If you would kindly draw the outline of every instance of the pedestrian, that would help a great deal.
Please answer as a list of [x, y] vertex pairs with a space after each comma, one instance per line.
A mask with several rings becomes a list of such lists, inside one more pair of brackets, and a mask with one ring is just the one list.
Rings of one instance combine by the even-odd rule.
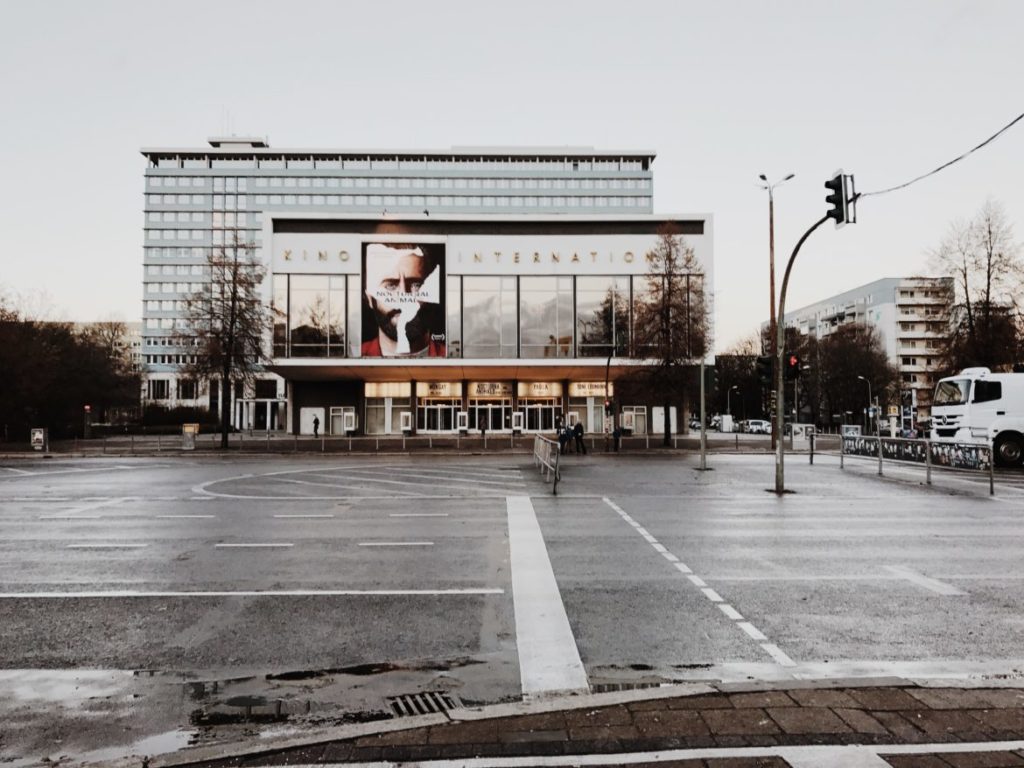
[[558, 430], [558, 435], [559, 453], [562, 455], [566, 455], [567, 451], [567, 446], [569, 439], [569, 433], [567, 428]]
[[620, 445], [620, 441], [622, 433], [620, 428], [616, 427], [613, 431], [613, 442], [614, 452], [619, 452]]
[[584, 434], [584, 429], [581, 422], [578, 422], [574, 425], [572, 433], [574, 438], [576, 453], [586, 455], [587, 451], [583, 440]]
[[315, 438], [318, 437], [318, 433], [320, 422], [318, 416], [314, 416], [313, 425], [313, 433]]

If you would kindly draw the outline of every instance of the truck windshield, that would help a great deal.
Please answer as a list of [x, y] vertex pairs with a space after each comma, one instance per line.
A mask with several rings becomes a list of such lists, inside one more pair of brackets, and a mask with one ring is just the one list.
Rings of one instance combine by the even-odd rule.
[[970, 380], [966, 379], [941, 380], [936, 388], [936, 391], [933, 400], [933, 405], [954, 405], [967, 403], [970, 385]]

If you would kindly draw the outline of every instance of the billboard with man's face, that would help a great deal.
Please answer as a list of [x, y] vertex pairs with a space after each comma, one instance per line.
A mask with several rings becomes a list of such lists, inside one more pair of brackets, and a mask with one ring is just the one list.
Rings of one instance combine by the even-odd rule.
[[363, 288], [362, 357], [446, 357], [444, 271], [444, 244], [398, 243], [364, 243], [363, 248]]

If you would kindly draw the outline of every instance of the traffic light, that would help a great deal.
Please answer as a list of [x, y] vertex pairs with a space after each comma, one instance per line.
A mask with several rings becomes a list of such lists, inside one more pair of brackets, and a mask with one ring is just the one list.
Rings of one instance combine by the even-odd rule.
[[772, 356], [759, 356], [757, 359], [757, 372], [759, 380], [763, 384], [769, 384], [772, 382], [773, 360]]
[[846, 213], [847, 203], [845, 191], [845, 179], [840, 171], [829, 180], [825, 182], [825, 187], [829, 191], [825, 199], [828, 206], [827, 216], [835, 220], [837, 227], [846, 223]]
[[610, 399], [606, 399], [604, 402], [605, 416], [613, 416], [613, 403]]
[[785, 361], [785, 377], [788, 382], [796, 379], [800, 376], [801, 370], [801, 362], [799, 356], [791, 353], [786, 356]]
[[825, 182], [825, 186], [828, 191], [825, 202], [830, 206], [827, 212], [827, 216], [835, 220], [837, 228], [849, 223], [856, 223], [855, 207], [857, 196], [855, 192], [853, 175], [846, 175], [840, 170], [835, 173], [831, 179]]

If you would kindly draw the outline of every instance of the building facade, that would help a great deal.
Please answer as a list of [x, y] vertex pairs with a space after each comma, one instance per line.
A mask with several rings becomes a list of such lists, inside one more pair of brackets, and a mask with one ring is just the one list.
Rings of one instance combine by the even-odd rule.
[[[255, 388], [234, 390], [230, 406], [235, 426], [312, 433], [314, 418], [321, 432], [377, 434], [469, 430], [549, 430], [560, 413], [598, 430], [608, 382], [640, 363], [644, 351], [631, 348], [633, 305], [646, 289], [647, 255], [663, 223], [672, 221], [699, 258], [703, 290], [712, 288], [711, 218], [652, 215], [653, 153], [585, 149], [461, 148], [434, 152], [404, 151], [274, 150], [260, 140], [214, 140], [204, 149], [147, 149], [143, 343], [147, 401], [220, 408], [216, 392], [179, 372], [194, 353], [183, 314], [185, 299], [210, 281], [205, 271], [208, 255], [238, 242], [250, 243], [270, 274], [262, 287], [274, 317], [272, 356]], [[638, 432], [649, 421], [645, 406], [630, 405], [629, 420]]]
[[953, 279], [949, 277], [905, 277], [901, 278], [884, 278], [787, 313], [785, 319], [786, 325], [797, 329], [802, 333], [824, 338], [845, 324], [858, 323], [873, 326], [879, 331], [889, 360], [899, 371], [902, 390], [909, 395], [904, 398], [904, 404], [910, 406], [916, 420], [921, 421], [928, 417], [942, 343], [948, 338], [950, 316], [953, 298]]

